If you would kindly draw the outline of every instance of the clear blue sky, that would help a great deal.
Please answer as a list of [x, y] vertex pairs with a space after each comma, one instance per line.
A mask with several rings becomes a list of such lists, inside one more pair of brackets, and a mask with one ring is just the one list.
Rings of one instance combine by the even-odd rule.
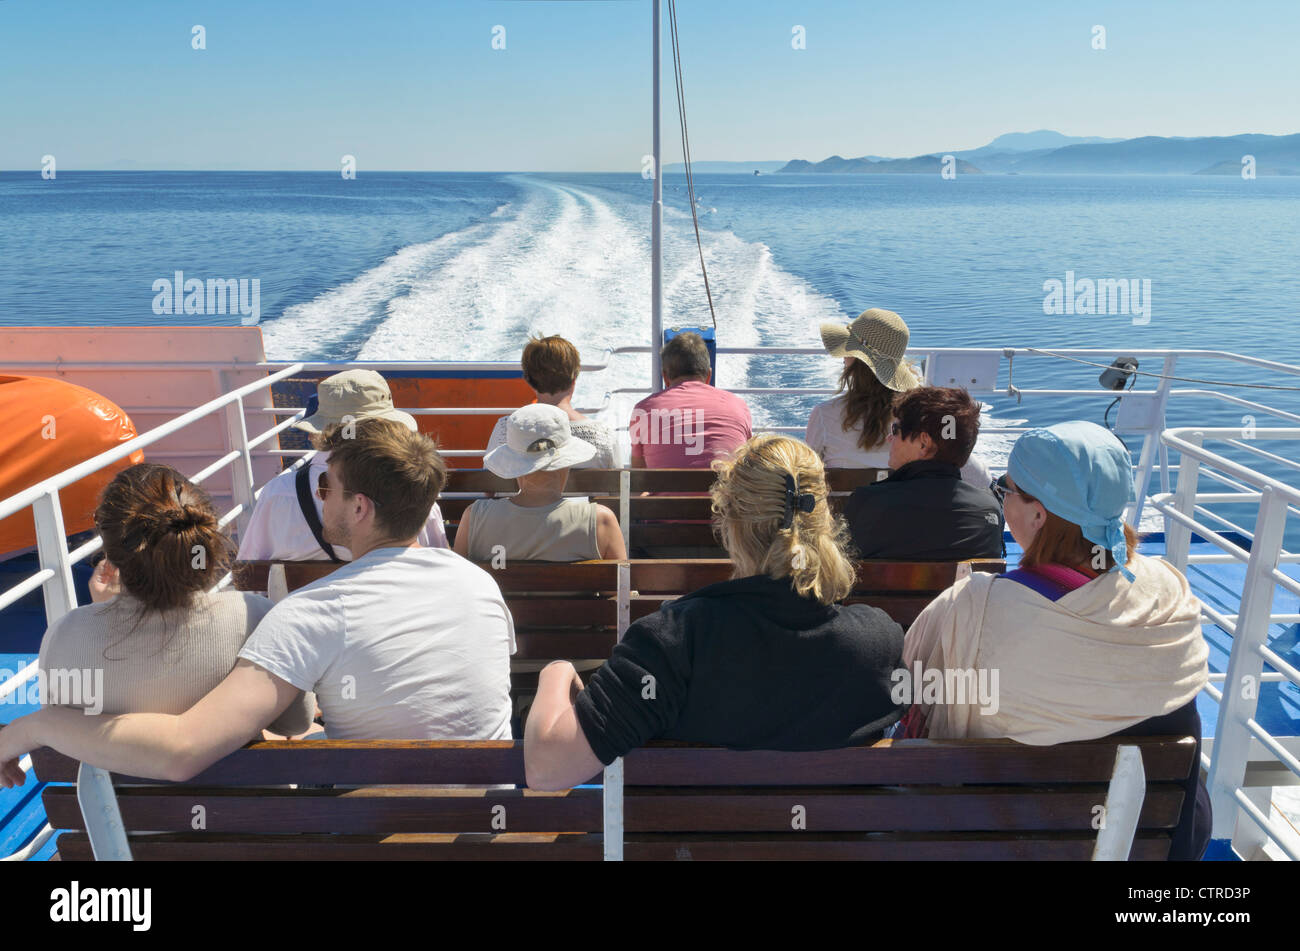
[[[44, 154], [55, 154], [59, 168], [154, 168], [338, 169], [342, 154], [355, 154], [359, 169], [640, 171], [640, 156], [650, 151], [650, 0], [316, 0], [310, 3], [166, 0], [0, 0], [0, 169], [37, 169]], [[900, 156], [980, 146], [1003, 132], [1051, 128], [1076, 136], [1202, 135], [1300, 132], [1300, 3], [1295, 0], [1064, 2], [1049, 0], [882, 2], [875, 0], [681, 0], [679, 7], [694, 155], [697, 160], [777, 160], [872, 154]], [[665, 163], [680, 158], [665, 28]], [[206, 50], [191, 49], [193, 25], [206, 27]], [[1092, 49], [1093, 24], [1105, 26], [1107, 50]], [[790, 46], [795, 24], [806, 29], [806, 50]], [[505, 27], [505, 50], [491, 48], [496, 25]]]

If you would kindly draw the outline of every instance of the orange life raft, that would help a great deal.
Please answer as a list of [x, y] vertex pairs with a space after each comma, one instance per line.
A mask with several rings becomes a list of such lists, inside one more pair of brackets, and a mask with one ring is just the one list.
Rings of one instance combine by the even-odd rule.
[[[137, 436], [137, 431], [125, 412], [115, 404], [89, 389], [55, 379], [40, 377], [0, 376], [0, 501]], [[93, 528], [93, 513], [102, 490], [121, 468], [144, 461], [143, 452], [137, 451], [127, 458], [103, 468], [58, 491], [66, 534]], [[34, 521], [30, 507], [0, 521], [0, 558], [36, 546]]]

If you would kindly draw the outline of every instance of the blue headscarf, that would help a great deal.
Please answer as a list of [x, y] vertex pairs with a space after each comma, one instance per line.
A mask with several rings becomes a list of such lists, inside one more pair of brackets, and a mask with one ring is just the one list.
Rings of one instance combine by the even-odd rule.
[[1130, 455], [1114, 434], [1097, 424], [1083, 421], [1071, 421], [1025, 432], [1015, 444], [1008, 460], [1008, 473], [1017, 485], [1042, 503], [1046, 510], [1080, 527], [1086, 539], [1111, 551], [1117, 569], [1132, 582], [1135, 577], [1128, 568], [1123, 516], [1126, 505], [1136, 500]]

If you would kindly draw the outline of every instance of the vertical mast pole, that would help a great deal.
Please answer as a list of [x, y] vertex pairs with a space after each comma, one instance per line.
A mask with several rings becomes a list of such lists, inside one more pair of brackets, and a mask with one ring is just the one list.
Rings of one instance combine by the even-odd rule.
[[662, 379], [660, 351], [663, 339], [662, 314], [662, 209], [660, 106], [660, 42], [661, 0], [652, 0], [653, 25], [652, 30], [653, 133], [653, 191], [651, 225], [651, 369], [651, 392], [662, 390]]

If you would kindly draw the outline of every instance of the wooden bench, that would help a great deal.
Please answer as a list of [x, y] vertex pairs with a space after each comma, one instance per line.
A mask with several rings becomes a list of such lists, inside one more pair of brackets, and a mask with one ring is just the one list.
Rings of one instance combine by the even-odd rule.
[[[968, 570], [995, 573], [1005, 572], [1005, 561], [980, 559], [961, 562], [912, 562], [866, 561], [858, 563], [856, 583], [845, 603], [867, 603], [883, 610], [906, 629], [933, 599], [956, 581], [960, 573]], [[634, 621], [656, 611], [664, 600], [678, 597], [704, 586], [728, 580], [732, 572], [732, 562], [724, 559], [631, 560], [630, 620]]]
[[[709, 489], [716, 477], [711, 469], [637, 469], [619, 470], [571, 469], [566, 486], [566, 494], [584, 496], [609, 507], [624, 526], [625, 541], [632, 553], [660, 548], [710, 549], [700, 554], [726, 557], [712, 531]], [[455, 496], [472, 493], [481, 498], [515, 494], [517, 487], [515, 480], [506, 480], [481, 470], [453, 470], [439, 502], [449, 539], [454, 540], [459, 520], [474, 498]], [[827, 469], [831, 507], [838, 512], [852, 489], [877, 481], [889, 473], [887, 469]]]
[[[519, 561], [498, 568], [489, 563], [480, 564], [496, 579], [514, 619], [517, 641], [516, 662], [537, 662], [536, 670], [552, 659], [604, 660], [627, 624], [656, 611], [661, 604], [704, 586], [728, 580], [734, 567], [728, 559], [650, 559], [645, 560], [560, 563]], [[883, 610], [906, 628], [932, 599], [955, 582], [960, 572], [968, 570], [999, 573], [1006, 569], [1002, 560], [973, 560], [964, 562], [912, 562], [866, 561], [859, 563], [857, 583], [845, 603], [868, 603]], [[265, 591], [271, 565], [283, 565], [287, 590], [292, 591], [331, 573], [337, 566], [327, 561], [303, 562], [241, 562], [234, 567], [234, 585], [239, 590]], [[627, 579], [620, 580], [619, 565], [627, 565]], [[626, 604], [626, 615], [620, 615], [620, 605]]]
[[[311, 741], [250, 744], [182, 785], [114, 777], [125, 836], [135, 860], [611, 859], [648, 860], [773, 859], [812, 860], [1167, 858], [1195, 748], [1194, 738], [1134, 737], [1035, 748], [1006, 740], [878, 742], [874, 746], [815, 752], [743, 752], [655, 742], [615, 762], [621, 775], [601, 786], [547, 794], [517, 787], [524, 783], [522, 742]], [[47, 786], [42, 794], [50, 824], [60, 830], [59, 853], [64, 860], [89, 860], [93, 852], [73, 786]], [[79, 763], [47, 748], [31, 753], [36, 774], [43, 782], [75, 783]], [[436, 788], [429, 783], [470, 784], [478, 788]]]

